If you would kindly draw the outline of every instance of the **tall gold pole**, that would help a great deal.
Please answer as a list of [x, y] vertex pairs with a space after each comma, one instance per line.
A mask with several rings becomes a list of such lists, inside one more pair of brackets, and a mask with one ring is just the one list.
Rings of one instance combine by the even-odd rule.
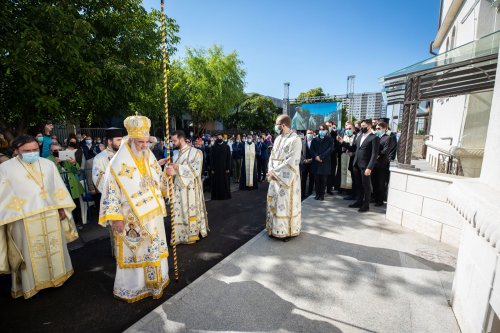
[[[168, 163], [172, 163], [172, 157], [170, 151], [170, 137], [169, 114], [168, 104], [167, 73], [167, 66], [168, 60], [166, 40], [166, 20], [164, 8], [164, 0], [161, 0], [161, 25], [162, 47], [162, 57], [163, 79], [164, 102], [165, 120], [165, 142], [167, 146], [167, 157]], [[171, 224], [171, 244], [173, 248], [173, 253], [174, 275], [175, 281], [178, 281], [179, 277], [178, 265], [175, 234], [175, 226], [173, 214], [173, 179], [169, 176], [168, 182], [169, 192], [169, 216]]]

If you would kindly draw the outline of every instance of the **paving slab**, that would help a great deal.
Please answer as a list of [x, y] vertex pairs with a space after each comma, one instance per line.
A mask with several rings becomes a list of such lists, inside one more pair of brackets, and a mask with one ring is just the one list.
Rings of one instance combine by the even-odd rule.
[[448, 304], [457, 254], [457, 249], [385, 220], [384, 209], [378, 208], [362, 215], [346, 206], [350, 203], [337, 196], [330, 196], [324, 202], [307, 199], [303, 202], [303, 229], [301, 235], [286, 243], [270, 237], [263, 231], [187, 287], [131, 327], [125, 332], [358, 332], [460, 332], [452, 311]]

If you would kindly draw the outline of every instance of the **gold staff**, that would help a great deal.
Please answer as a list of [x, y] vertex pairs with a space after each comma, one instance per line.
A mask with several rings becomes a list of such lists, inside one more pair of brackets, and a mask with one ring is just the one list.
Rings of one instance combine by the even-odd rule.
[[[161, 24], [162, 46], [162, 56], [163, 78], [164, 103], [165, 119], [165, 140], [167, 147], [167, 159], [168, 163], [172, 163], [172, 157], [170, 151], [170, 141], [169, 118], [168, 100], [167, 77], [167, 65], [168, 61], [166, 39], [166, 21], [164, 7], [164, 0], [161, 0]], [[175, 227], [173, 215], [173, 181], [170, 175], [168, 180], [169, 194], [169, 215], [171, 223], [171, 244], [173, 248], [173, 253], [174, 275], [175, 281], [178, 281], [179, 277], [177, 255], [175, 235]]]

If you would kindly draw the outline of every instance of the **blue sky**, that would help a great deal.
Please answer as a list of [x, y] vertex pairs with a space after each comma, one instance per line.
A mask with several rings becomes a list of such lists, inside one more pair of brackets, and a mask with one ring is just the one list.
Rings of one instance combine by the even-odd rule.
[[[225, 52], [236, 50], [247, 72], [245, 91], [283, 98], [283, 82], [290, 82], [290, 98], [296, 97], [300, 92], [321, 86], [325, 92], [332, 94], [345, 94], [347, 87], [347, 75], [355, 74], [355, 92], [380, 91], [379, 77], [429, 57], [428, 48], [436, 33], [439, 8], [439, 0], [360, 0], [356, 1], [320, 0], [165, 0], [167, 15], [175, 19], [180, 26], [181, 43], [176, 57], [183, 57], [185, 47], [210, 47], [215, 43], [224, 47]], [[160, 8], [160, 1], [143, 0], [145, 9]]]

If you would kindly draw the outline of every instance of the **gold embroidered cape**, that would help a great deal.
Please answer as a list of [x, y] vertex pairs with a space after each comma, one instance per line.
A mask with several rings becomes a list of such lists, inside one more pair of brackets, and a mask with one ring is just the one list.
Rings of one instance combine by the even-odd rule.
[[269, 173], [278, 179], [270, 181], [267, 197], [266, 228], [270, 235], [280, 238], [293, 236], [297, 236], [300, 232], [301, 228], [301, 187], [299, 166], [301, 154], [302, 144], [301, 139], [294, 132], [287, 134], [278, 136], [275, 141], [270, 157], [269, 164]]

